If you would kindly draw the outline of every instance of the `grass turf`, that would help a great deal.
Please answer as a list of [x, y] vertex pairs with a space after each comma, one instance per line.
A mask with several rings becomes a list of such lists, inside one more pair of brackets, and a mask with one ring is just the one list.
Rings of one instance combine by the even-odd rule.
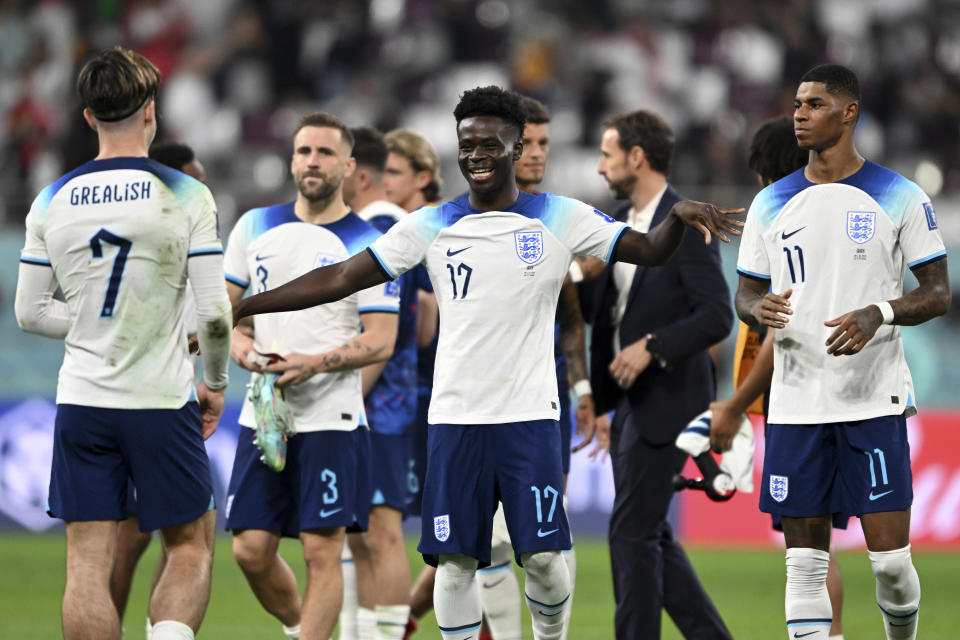
[[[781, 550], [730, 550], [694, 549], [689, 556], [736, 640], [768, 640], [784, 637], [783, 604], [784, 566]], [[64, 578], [64, 538], [60, 535], [4, 534], [0, 541], [0, 638], [20, 640], [60, 638], [59, 608]], [[228, 536], [217, 540], [212, 597], [199, 637], [204, 640], [227, 639], [236, 640], [283, 639], [279, 624], [260, 608], [231, 555]], [[613, 599], [607, 550], [603, 541], [580, 538], [577, 542], [577, 583], [570, 639], [613, 639]], [[952, 640], [960, 637], [960, 610], [956, 608], [960, 554], [924, 552], [913, 554], [923, 587], [920, 635], [925, 640]], [[865, 552], [843, 552], [838, 555], [845, 585], [844, 632], [847, 640], [882, 637], [880, 616], [875, 603], [873, 578]], [[144, 638], [143, 625], [149, 586], [159, 547], [155, 540], [142, 560], [136, 576], [125, 622], [128, 640]], [[303, 568], [298, 542], [288, 541], [280, 549], [302, 582]], [[440, 638], [432, 613], [421, 621], [421, 629], [413, 638]], [[682, 637], [665, 615], [662, 638], [676, 640]], [[410, 543], [414, 574], [423, 565]], [[529, 619], [524, 606], [525, 638], [530, 638]]]

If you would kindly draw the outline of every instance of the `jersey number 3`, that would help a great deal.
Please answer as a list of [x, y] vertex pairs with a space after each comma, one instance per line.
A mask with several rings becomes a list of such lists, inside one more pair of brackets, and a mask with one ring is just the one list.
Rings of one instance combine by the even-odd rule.
[[98, 232], [90, 238], [89, 243], [94, 258], [103, 258], [103, 252], [102, 243], [110, 244], [119, 248], [114, 261], [102, 307], [100, 317], [112, 318], [126, 261], [132, 245], [132, 241], [116, 235], [104, 228], [100, 228]]

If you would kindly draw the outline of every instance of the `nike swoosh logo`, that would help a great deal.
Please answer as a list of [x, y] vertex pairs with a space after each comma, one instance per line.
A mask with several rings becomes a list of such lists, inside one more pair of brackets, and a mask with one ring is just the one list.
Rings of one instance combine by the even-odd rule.
[[540, 614], [545, 616], [550, 617], [556, 616], [564, 612], [561, 608], [561, 610], [554, 613], [548, 613], [541, 610], [538, 610]]
[[803, 634], [795, 633], [793, 637], [796, 638], [801, 638], [809, 636], [815, 634], [819, 633], [819, 631], [813, 631], [811, 632], [805, 633]]
[[782, 240], [785, 240], [789, 238], [799, 232], [806, 228], [802, 227], [788, 234], [782, 232], [781, 237]]
[[558, 531], [560, 529], [556, 528], [545, 532], [541, 530], [543, 529], [538, 529], [537, 533], [538, 537], [542, 538], [547, 536]]
[[266, 256], [256, 255], [255, 258], [256, 261], [260, 261], [271, 258], [275, 257], [275, 255], [270, 255]]
[[503, 582], [506, 578], [507, 577], [503, 577], [501, 578], [495, 582], [491, 583], [482, 583], [483, 588], [488, 589], [492, 588], [498, 585]]
[[886, 491], [876, 495], [871, 491], [869, 495], [869, 500], [873, 501], [883, 497], [893, 492], [895, 490], [890, 490]]
[[463, 252], [472, 247], [468, 246], [468, 247], [454, 251], [448, 248], [446, 252], [447, 257], [451, 257], [458, 254]]
[[325, 518], [335, 514], [342, 511], [342, 507], [328, 511], [323, 509], [319, 512], [320, 518]]

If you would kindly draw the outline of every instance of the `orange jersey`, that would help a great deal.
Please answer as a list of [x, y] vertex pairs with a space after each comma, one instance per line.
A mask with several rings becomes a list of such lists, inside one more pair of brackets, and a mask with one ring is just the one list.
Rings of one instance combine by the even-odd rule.
[[[735, 353], [733, 376], [735, 389], [739, 387], [753, 367], [761, 348], [763, 339], [760, 333], [741, 322], [738, 331]], [[755, 399], [747, 409], [748, 414], [763, 415], [763, 406], [764, 396], [762, 395]]]

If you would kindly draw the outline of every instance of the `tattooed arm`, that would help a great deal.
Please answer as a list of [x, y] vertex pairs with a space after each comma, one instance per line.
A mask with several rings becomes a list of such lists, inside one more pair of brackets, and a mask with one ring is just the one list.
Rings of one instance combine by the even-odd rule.
[[[911, 326], [920, 324], [947, 312], [951, 301], [951, 291], [948, 278], [947, 259], [945, 258], [921, 266], [913, 271], [919, 283], [918, 287], [904, 296], [888, 301], [893, 311], [893, 325]], [[856, 354], [872, 339], [883, 320], [882, 312], [874, 303], [823, 323], [828, 327], [836, 327], [826, 342], [827, 352], [835, 356]]]
[[311, 355], [296, 353], [286, 355], [285, 360], [263, 367], [264, 371], [282, 372], [276, 383], [282, 387], [287, 385], [300, 383], [319, 373], [342, 371], [360, 368], [373, 363], [385, 361], [392, 355], [397, 333], [398, 315], [394, 313], [366, 313], [362, 315], [364, 332], [343, 345], [323, 353]]
[[[584, 322], [579, 303], [576, 287], [568, 275], [563, 282], [558, 303], [558, 318], [560, 326], [560, 346], [567, 363], [568, 379], [571, 386], [588, 379], [586, 363], [584, 331]], [[572, 450], [577, 451], [593, 440], [595, 431], [595, 407], [591, 393], [578, 393], [577, 401], [574, 411], [577, 433], [582, 439]]]

